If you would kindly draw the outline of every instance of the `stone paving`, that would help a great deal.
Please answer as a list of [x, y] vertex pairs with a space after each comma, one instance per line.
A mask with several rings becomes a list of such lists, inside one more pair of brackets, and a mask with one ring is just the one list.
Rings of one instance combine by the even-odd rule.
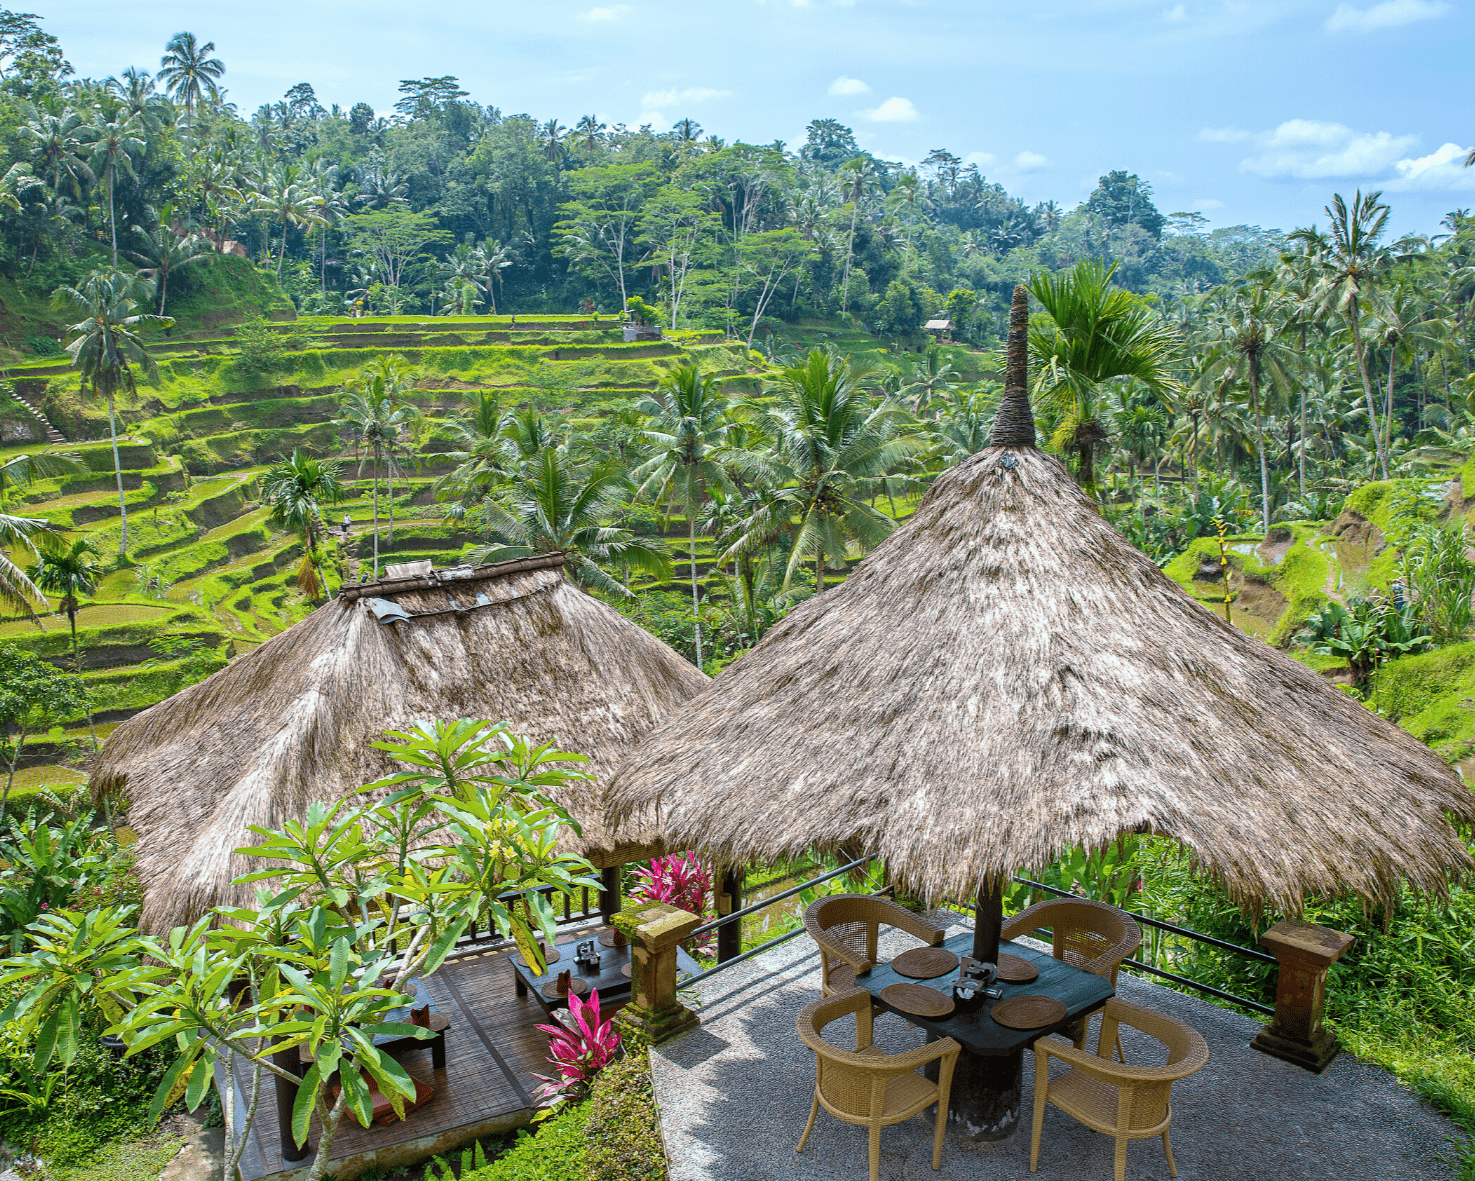
[[[1444, 1181], [1454, 1177], [1452, 1143], [1459, 1130], [1386, 1071], [1343, 1053], [1321, 1077], [1252, 1050], [1248, 1044], [1259, 1027], [1252, 1019], [1123, 974], [1117, 991], [1126, 1001], [1178, 1017], [1204, 1034], [1212, 1057], [1205, 1069], [1175, 1084], [1172, 1140], [1180, 1179], [1195, 1181]], [[819, 994], [819, 963], [811, 940], [803, 936], [701, 982], [686, 994], [699, 996], [702, 1027], [653, 1050], [652, 1062], [672, 1181], [862, 1181], [867, 1175], [866, 1132], [821, 1112], [804, 1154], [794, 1154], [811, 1104], [815, 1060], [793, 1030], [796, 1013]], [[940, 1173], [931, 1171], [931, 1124], [920, 1116], [882, 1131], [882, 1181], [986, 1181], [1028, 1178], [1033, 1057], [1026, 1053], [1021, 1129], [1000, 1145], [982, 1146], [947, 1137]], [[1043, 1181], [1111, 1181], [1113, 1143], [1050, 1106], [1046, 1115], [1038, 1177]], [[1159, 1139], [1132, 1142], [1127, 1165], [1128, 1181], [1167, 1181], [1169, 1174]], [[892, 1053], [921, 1044], [922, 1032], [889, 1013], [876, 1020], [876, 1044]], [[1156, 1042], [1122, 1028], [1129, 1059], [1146, 1062]], [[827, 1032], [840, 1045], [854, 1030], [835, 1023]], [[890, 955], [917, 941], [893, 932]]]

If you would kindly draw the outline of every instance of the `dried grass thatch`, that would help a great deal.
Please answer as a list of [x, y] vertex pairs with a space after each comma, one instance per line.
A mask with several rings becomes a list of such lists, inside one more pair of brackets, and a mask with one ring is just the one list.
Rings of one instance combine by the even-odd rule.
[[1072, 845], [1100, 846], [1124, 833], [1155, 832], [1180, 839], [1237, 900], [1298, 911], [1306, 894], [1344, 892], [1386, 901], [1403, 881], [1436, 894], [1472, 863], [1449, 818], [1475, 819], [1475, 803], [1459, 777], [1424, 745], [1284, 654], [1240, 632], [1196, 603], [1105, 521], [1058, 461], [1033, 448], [1033, 425], [1013, 414], [1003, 429], [1025, 444], [992, 447], [940, 476], [911, 519], [871, 553], [842, 585], [801, 605], [679, 715], [647, 735], [614, 777], [608, 794], [613, 818], [663, 825], [669, 842], [737, 863], [793, 855], [811, 847], [879, 852], [896, 878], [928, 897], [971, 897], [983, 880], [1047, 864]]
[[[342, 596], [211, 677], [128, 720], [110, 736], [91, 776], [92, 791], [124, 787], [131, 801], [129, 820], [139, 834], [138, 869], [146, 897], [142, 920], [148, 930], [168, 929], [228, 900], [250, 902], [250, 890], [228, 884], [251, 867], [231, 852], [248, 841], [247, 825], [279, 826], [315, 799], [332, 799], [401, 767], [370, 745], [386, 731], [424, 720], [472, 717], [506, 721], [516, 731], [590, 756], [596, 775], [613, 766], [637, 738], [706, 686], [706, 676], [641, 628], [563, 579], [557, 557], [505, 563], [450, 581], [422, 576], [346, 588]], [[579, 850], [599, 864], [617, 864], [646, 855], [659, 846], [659, 832], [650, 825], [626, 827], [616, 835], [604, 826], [599, 783], [587, 783], [562, 801], [584, 828]], [[389, 625], [376, 621], [373, 600], [388, 600], [410, 613], [445, 612]]]

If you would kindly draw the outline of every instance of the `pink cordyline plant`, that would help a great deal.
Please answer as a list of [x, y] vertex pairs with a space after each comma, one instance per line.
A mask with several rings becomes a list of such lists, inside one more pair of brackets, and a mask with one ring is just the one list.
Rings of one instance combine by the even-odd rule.
[[[708, 901], [712, 893], [712, 881], [710, 872], [693, 851], [651, 859], [649, 870], [641, 869], [633, 871], [640, 883], [632, 892], [635, 898], [664, 903], [683, 909], [704, 919], [708, 917]], [[712, 940], [709, 932], [698, 941], [698, 947], [704, 947]]]
[[550, 1035], [550, 1054], [548, 1060], [556, 1069], [556, 1076], [533, 1075], [542, 1083], [536, 1095], [552, 1104], [568, 1099], [579, 1099], [585, 1095], [593, 1079], [611, 1060], [621, 1040], [620, 1035], [614, 1031], [610, 1020], [601, 1021], [598, 992], [593, 990], [587, 1003], [573, 993], [568, 996], [570, 1014], [576, 1029], [560, 1024], [540, 1025], [536, 1027]]

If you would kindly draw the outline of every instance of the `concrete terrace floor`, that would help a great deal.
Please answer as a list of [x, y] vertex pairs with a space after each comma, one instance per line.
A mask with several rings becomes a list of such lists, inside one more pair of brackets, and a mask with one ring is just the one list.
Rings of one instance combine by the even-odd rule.
[[[1443, 1181], [1454, 1176], [1452, 1143], [1457, 1128], [1386, 1071], [1342, 1053], [1321, 1077], [1260, 1053], [1247, 1045], [1260, 1026], [1246, 1017], [1122, 973], [1117, 992], [1123, 999], [1176, 1017], [1203, 1033], [1212, 1052], [1208, 1066], [1174, 1086], [1173, 1148], [1182, 1181]], [[701, 1027], [652, 1051], [653, 1072], [672, 1181], [859, 1181], [867, 1176], [866, 1133], [821, 1111], [803, 1155], [794, 1153], [810, 1109], [815, 1060], [794, 1032], [795, 1015], [819, 994], [819, 958], [809, 938], [802, 936], [700, 983], [683, 995], [700, 997]], [[940, 1173], [931, 1171], [931, 1121], [918, 1117], [882, 1130], [882, 1181], [1027, 1179], [1034, 1062], [1026, 1053], [1020, 1129], [1007, 1141], [987, 1146], [946, 1138]], [[1038, 1175], [1044, 1181], [1112, 1178], [1113, 1141], [1047, 1107]], [[1129, 1144], [1128, 1181], [1167, 1181], [1169, 1174], [1159, 1138]], [[922, 1032], [892, 1013], [876, 1019], [875, 1043], [892, 1053], [921, 1044]], [[1123, 1026], [1124, 1049], [1134, 1063], [1162, 1062], [1161, 1044]], [[826, 1035], [844, 1048], [854, 1048], [852, 1019], [828, 1026]], [[894, 931], [883, 937], [882, 955], [892, 955], [919, 942]]]

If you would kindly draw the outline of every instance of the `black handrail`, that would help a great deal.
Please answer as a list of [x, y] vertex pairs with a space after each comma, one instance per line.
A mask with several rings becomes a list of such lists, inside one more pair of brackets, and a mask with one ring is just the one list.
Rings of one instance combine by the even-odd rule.
[[829, 873], [798, 885], [738, 911], [733, 912], [714, 921], [698, 927], [692, 932], [692, 937], [699, 936], [724, 926], [801, 892], [813, 886], [832, 879], [874, 859], [874, 855], [868, 855], [857, 859]]
[[1275, 1009], [1261, 1003], [1156, 967], [1128, 958], [1121, 962], [1128, 967], [1144, 971], [1264, 1014], [1274, 1016]]
[[[1260, 962], [1274, 964], [1278, 962], [1273, 956], [1261, 951], [1225, 941], [1136, 912], [1122, 911], [1142, 923], [1183, 936], [1195, 941], [1206, 943]], [[1066, 898], [1077, 898], [1081, 896], [1022, 877], [1014, 877], [1013, 882]]]

